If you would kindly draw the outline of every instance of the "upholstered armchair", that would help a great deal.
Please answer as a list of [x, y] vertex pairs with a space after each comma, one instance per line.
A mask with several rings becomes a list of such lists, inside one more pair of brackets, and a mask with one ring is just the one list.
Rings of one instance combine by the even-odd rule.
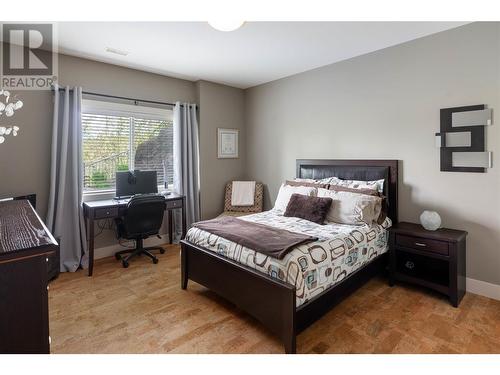
[[224, 208], [224, 212], [218, 216], [234, 216], [236, 217], [241, 216], [262, 212], [263, 208], [263, 183], [257, 182], [255, 187], [255, 191], [254, 206], [231, 206], [232, 186], [232, 182], [226, 183], [225, 191]]

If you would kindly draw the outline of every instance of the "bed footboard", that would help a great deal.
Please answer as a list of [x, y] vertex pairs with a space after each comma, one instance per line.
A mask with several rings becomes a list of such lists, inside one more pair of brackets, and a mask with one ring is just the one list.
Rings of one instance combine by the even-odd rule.
[[223, 257], [213, 252], [206, 250], [182, 239], [181, 244], [181, 289], [187, 289], [188, 280], [192, 280], [206, 287], [230, 301], [257, 319], [267, 328], [279, 337], [284, 344], [286, 353], [296, 353], [296, 300], [295, 287], [285, 283]]

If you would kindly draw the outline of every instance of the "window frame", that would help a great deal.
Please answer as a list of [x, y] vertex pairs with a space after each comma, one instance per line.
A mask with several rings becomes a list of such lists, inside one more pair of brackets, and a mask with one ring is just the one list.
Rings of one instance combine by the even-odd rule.
[[[82, 103], [81, 115], [88, 114], [109, 116], [128, 117], [133, 121], [134, 117], [147, 120], [166, 121], [173, 121], [173, 108], [161, 108], [154, 106], [146, 106], [135, 104], [131, 104], [101, 100], [89, 99], [83, 98]], [[106, 199], [112, 199], [115, 195], [116, 189], [105, 189], [96, 191], [82, 191], [82, 202]], [[158, 184], [158, 191], [164, 190], [163, 184]], [[133, 142], [133, 134], [131, 134], [128, 142]], [[173, 185], [169, 184], [166, 188], [173, 189]], [[83, 128], [82, 130], [82, 139], [83, 137]], [[131, 127], [135, 126], [131, 123]], [[83, 156], [82, 161], [83, 166]]]

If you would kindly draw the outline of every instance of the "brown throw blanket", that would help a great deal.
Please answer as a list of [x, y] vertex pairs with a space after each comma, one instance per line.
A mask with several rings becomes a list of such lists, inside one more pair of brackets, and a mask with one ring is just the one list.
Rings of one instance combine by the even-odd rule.
[[195, 223], [192, 226], [216, 235], [243, 246], [272, 257], [279, 259], [283, 259], [287, 253], [297, 246], [307, 242], [316, 241], [318, 238], [273, 227], [257, 223], [250, 222], [233, 217], [223, 217]]

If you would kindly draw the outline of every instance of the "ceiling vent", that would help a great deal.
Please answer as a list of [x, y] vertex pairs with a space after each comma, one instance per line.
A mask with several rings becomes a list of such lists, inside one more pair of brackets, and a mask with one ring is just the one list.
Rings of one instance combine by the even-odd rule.
[[123, 56], [126, 56], [130, 53], [127, 51], [125, 51], [112, 48], [108, 47], [105, 48], [106, 52], [107, 52]]

